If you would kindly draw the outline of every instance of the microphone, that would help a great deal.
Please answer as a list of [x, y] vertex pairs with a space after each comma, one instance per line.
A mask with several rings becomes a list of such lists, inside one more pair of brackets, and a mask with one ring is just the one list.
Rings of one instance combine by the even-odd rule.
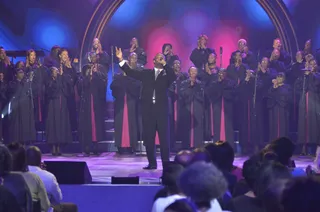
[[223, 53], [223, 47], [220, 47], [220, 55], [224, 54]]

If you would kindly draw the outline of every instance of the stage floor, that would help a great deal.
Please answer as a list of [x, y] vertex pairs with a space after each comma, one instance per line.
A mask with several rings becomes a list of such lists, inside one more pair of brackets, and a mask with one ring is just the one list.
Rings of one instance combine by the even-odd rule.
[[[161, 161], [159, 155], [157, 160], [159, 169], [155, 170], [144, 170], [141, 168], [147, 165], [147, 160], [145, 156], [125, 155], [119, 155], [113, 152], [106, 152], [108, 153], [103, 153], [99, 156], [82, 157], [78, 157], [73, 154], [68, 154], [58, 157], [54, 157], [48, 154], [43, 155], [43, 161], [86, 161], [91, 173], [94, 183], [111, 183], [111, 176], [122, 177], [129, 177], [140, 176], [140, 184], [155, 184], [159, 183], [159, 177], [161, 176], [162, 170]], [[309, 165], [313, 164], [313, 157], [294, 157], [295, 162], [297, 167], [305, 168]], [[236, 157], [234, 164], [239, 167], [242, 167], [243, 163], [248, 157]]]

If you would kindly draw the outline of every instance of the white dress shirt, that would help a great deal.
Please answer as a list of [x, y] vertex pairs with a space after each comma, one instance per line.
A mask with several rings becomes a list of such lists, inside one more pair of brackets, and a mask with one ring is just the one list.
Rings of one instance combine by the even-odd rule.
[[60, 203], [62, 199], [62, 193], [58, 183], [55, 176], [51, 173], [45, 170], [43, 170], [39, 167], [35, 166], [28, 166], [29, 170], [29, 172], [31, 172], [39, 176], [41, 180], [42, 180], [47, 192], [48, 197], [52, 205], [56, 205]]

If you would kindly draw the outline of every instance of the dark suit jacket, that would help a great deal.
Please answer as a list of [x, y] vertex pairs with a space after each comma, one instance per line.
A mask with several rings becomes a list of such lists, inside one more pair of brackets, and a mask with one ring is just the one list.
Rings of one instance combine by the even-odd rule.
[[[168, 112], [168, 101], [167, 90], [171, 84], [176, 80], [176, 76], [172, 68], [166, 65], [155, 81], [155, 73], [154, 69], [145, 69], [141, 71], [133, 70], [126, 64], [120, 68], [129, 76], [133, 78], [142, 82], [141, 102], [142, 106], [142, 117], [151, 117], [151, 115], [156, 115], [157, 119], [167, 118]], [[153, 91], [155, 90], [156, 103], [153, 105]], [[151, 110], [153, 106], [155, 106], [156, 114], [151, 114]]]
[[18, 203], [23, 210], [27, 212], [32, 211], [32, 197], [29, 189], [22, 175], [18, 173], [11, 172], [3, 177], [3, 186], [14, 195]]

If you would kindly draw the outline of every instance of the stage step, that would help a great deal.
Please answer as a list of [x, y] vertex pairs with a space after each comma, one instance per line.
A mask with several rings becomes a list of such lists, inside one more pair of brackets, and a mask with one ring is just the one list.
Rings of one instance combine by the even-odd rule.
[[108, 119], [106, 120], [105, 121], [105, 130], [115, 129], [114, 128], [114, 120], [112, 119]]

